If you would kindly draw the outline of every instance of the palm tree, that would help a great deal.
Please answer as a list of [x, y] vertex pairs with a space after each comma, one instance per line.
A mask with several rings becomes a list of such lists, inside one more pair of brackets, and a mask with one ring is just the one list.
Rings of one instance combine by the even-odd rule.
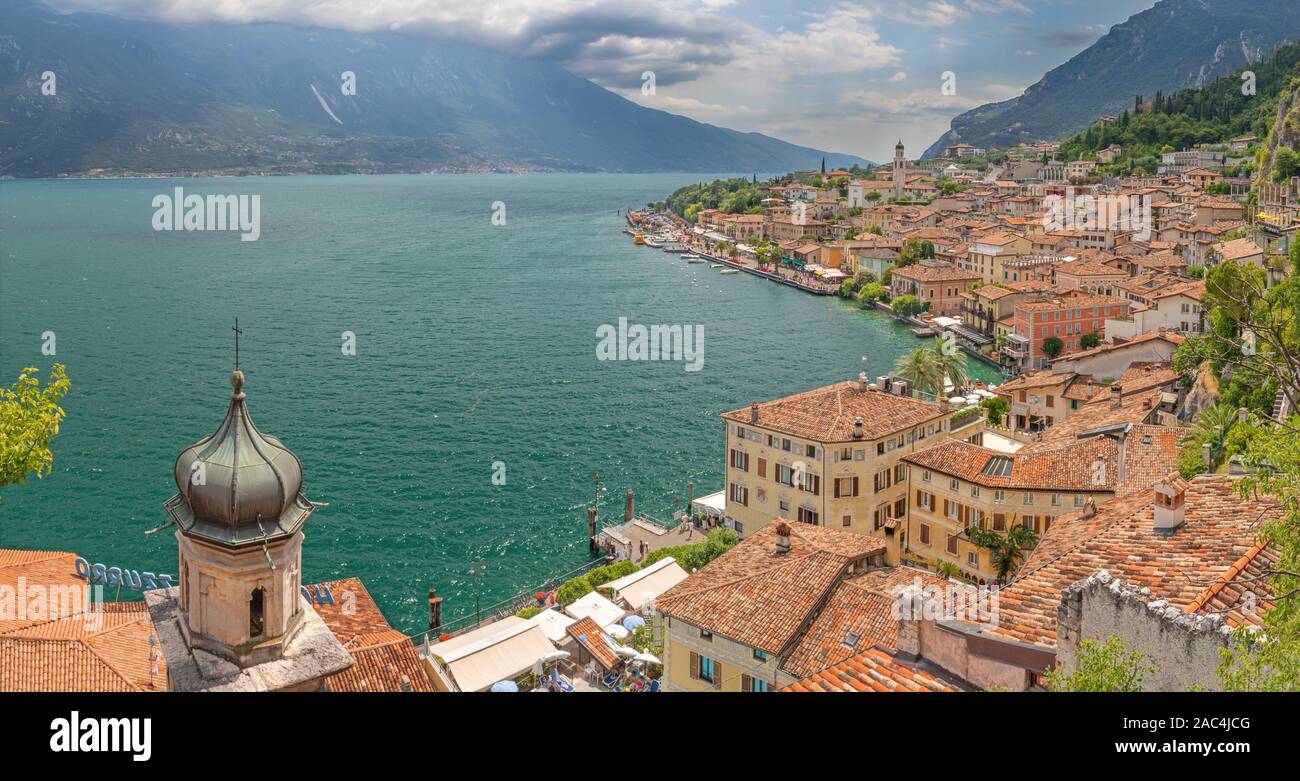
[[943, 364], [938, 360], [939, 352], [926, 347], [921, 347], [899, 358], [895, 365], [895, 373], [901, 378], [908, 381], [917, 392], [918, 397], [923, 392], [933, 393], [936, 400], [942, 392], [946, 370]]
[[955, 338], [950, 337], [951, 341], [936, 336], [934, 348], [938, 361], [943, 368], [945, 377], [951, 382], [954, 391], [959, 391], [965, 384], [967, 377], [967, 355], [957, 347]]
[[934, 563], [934, 572], [941, 577], [948, 578], [961, 577], [962, 573], [956, 564], [945, 560], [936, 560]]
[[991, 561], [997, 573], [997, 579], [1001, 584], [1018, 569], [1024, 558], [1025, 551], [1032, 549], [1037, 543], [1039, 537], [1034, 530], [1021, 524], [1014, 524], [1004, 533], [973, 527], [966, 530], [967, 536], [973, 544], [990, 550]]
[[1184, 445], [1193, 443], [1202, 446], [1208, 443], [1211, 447], [1212, 464], [1218, 464], [1223, 448], [1229, 434], [1238, 421], [1238, 411], [1224, 404], [1215, 403], [1201, 410], [1191, 430], [1182, 441]]

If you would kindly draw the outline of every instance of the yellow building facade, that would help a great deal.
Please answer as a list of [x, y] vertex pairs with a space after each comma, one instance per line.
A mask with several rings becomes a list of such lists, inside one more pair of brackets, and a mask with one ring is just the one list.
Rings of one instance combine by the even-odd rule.
[[980, 411], [957, 413], [945, 406], [882, 390], [862, 379], [857, 382], [845, 382], [723, 414], [726, 425], [726, 514], [742, 538], [762, 528], [779, 516], [803, 523], [878, 537], [887, 543], [887, 562], [896, 564], [906, 539], [903, 523], [908, 511], [907, 469], [900, 458], [943, 438], [955, 437], [979, 441], [984, 425]]

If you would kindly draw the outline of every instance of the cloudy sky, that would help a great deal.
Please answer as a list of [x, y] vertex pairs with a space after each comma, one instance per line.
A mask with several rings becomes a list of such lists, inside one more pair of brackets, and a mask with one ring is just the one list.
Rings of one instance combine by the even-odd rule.
[[[797, 143], [884, 160], [892, 156], [893, 143], [901, 137], [914, 157], [946, 130], [951, 116], [983, 103], [1012, 97], [1105, 33], [1110, 26], [1153, 4], [1154, 0], [648, 0], [52, 0], [46, 0], [60, 10], [97, 10], [126, 16], [183, 21], [274, 21], [363, 31], [398, 30], [474, 41], [517, 54], [550, 60], [642, 104], [743, 131], [757, 131]], [[956, 74], [956, 95], [943, 95], [940, 88], [944, 71]], [[642, 94], [642, 74], [655, 73], [655, 94]]]

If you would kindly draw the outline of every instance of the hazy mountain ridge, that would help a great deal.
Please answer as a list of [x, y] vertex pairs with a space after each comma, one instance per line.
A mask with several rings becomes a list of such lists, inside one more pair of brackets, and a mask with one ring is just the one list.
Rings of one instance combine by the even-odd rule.
[[[312, 173], [506, 169], [586, 171], [780, 171], [829, 165], [864, 164], [861, 158], [798, 146], [755, 133], [742, 133], [640, 106], [550, 63], [513, 58], [486, 48], [390, 33], [364, 34], [272, 24], [222, 24], [174, 25], [83, 13], [62, 15], [32, 0], [6, 0], [0, 44], [0, 175], [47, 176], [103, 168], [137, 173], [194, 171]], [[41, 95], [41, 73], [56, 73], [57, 94]], [[342, 72], [356, 73], [356, 95], [342, 94]]]
[[1161, 0], [1152, 7], [1111, 28], [1107, 34], [1026, 89], [1023, 95], [1005, 101], [983, 105], [955, 117], [949, 130], [924, 152], [926, 158], [940, 154], [946, 145], [962, 142], [979, 147], [1008, 146], [1020, 141], [1061, 138], [1082, 131], [1104, 114], [1115, 114], [1132, 107], [1137, 93], [1149, 101], [1159, 89], [1167, 93], [1183, 87], [1199, 87], [1268, 55], [1281, 44], [1300, 39], [1300, 0]]

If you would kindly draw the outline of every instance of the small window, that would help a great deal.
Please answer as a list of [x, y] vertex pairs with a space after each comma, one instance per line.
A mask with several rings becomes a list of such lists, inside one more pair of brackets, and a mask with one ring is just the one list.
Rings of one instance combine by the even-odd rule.
[[251, 592], [249, 603], [249, 638], [257, 638], [263, 635], [265, 631], [264, 622], [264, 588], [258, 587]]
[[700, 632], [700, 639], [702, 640], [711, 642], [713, 638], [713, 633], [707, 630], [701, 629]]

